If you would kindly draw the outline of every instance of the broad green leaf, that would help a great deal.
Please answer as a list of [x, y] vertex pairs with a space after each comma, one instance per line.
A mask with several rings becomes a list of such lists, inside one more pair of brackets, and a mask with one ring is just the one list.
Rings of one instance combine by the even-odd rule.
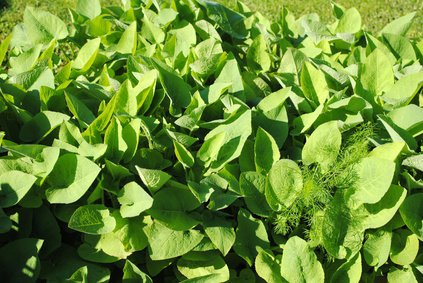
[[130, 54], [135, 55], [135, 54], [137, 47], [137, 25], [135, 20], [134, 22], [130, 24], [128, 28], [124, 31], [120, 39], [115, 48], [115, 51], [122, 54]]
[[208, 17], [217, 23], [221, 29], [233, 37], [237, 39], [243, 39], [249, 34], [245, 26], [245, 18], [243, 15], [236, 12], [218, 3], [206, 0], [197, 0], [197, 2], [205, 8], [207, 12]]
[[423, 213], [421, 209], [423, 202], [423, 193], [414, 194], [407, 197], [404, 202], [400, 208], [400, 211], [402, 218], [409, 229], [418, 236], [420, 240], [423, 240]]
[[406, 267], [402, 269], [399, 269], [393, 266], [387, 275], [387, 278], [388, 282], [392, 283], [397, 282], [403, 282], [416, 283], [418, 282], [415, 276], [411, 267]]
[[361, 254], [357, 253], [354, 257], [349, 260], [341, 265], [335, 272], [331, 277], [330, 282], [343, 282], [356, 283], [360, 282], [360, 281], [362, 274], [362, 265]]
[[200, 277], [211, 275], [217, 275], [213, 277], [213, 282], [226, 282], [229, 278], [229, 270], [227, 264], [221, 256], [215, 252], [204, 252], [197, 254], [188, 254], [179, 259], [177, 263], [177, 267], [179, 272], [189, 279], [202, 278]]
[[380, 32], [380, 34], [387, 33], [402, 35], [404, 36], [407, 32], [411, 26], [414, 18], [416, 14], [416, 12], [412, 12], [393, 21], [387, 24]]
[[116, 226], [116, 222], [115, 218], [111, 216], [109, 209], [102, 205], [96, 205], [87, 205], [79, 207], [72, 215], [69, 221], [68, 226], [72, 229], [83, 233], [95, 235], [106, 234], [112, 232]]
[[76, 10], [76, 12], [90, 19], [94, 19], [95, 18], [101, 14], [101, 5], [99, 0], [78, 0]]
[[300, 169], [297, 164], [293, 161], [288, 159], [283, 159], [276, 162], [272, 167], [268, 174], [266, 182], [266, 187], [265, 192], [266, 198], [269, 204], [274, 210], [278, 210], [279, 205], [282, 205], [286, 207], [290, 207], [294, 202], [297, 198], [301, 192], [303, 188], [303, 178], [302, 173]]
[[247, 60], [248, 64], [252, 70], [259, 72], [266, 72], [270, 69], [271, 65], [271, 59], [268, 53], [267, 52], [267, 48], [266, 41], [263, 35], [259, 34], [253, 41], [247, 52]]
[[141, 179], [145, 186], [149, 189], [152, 194], [156, 193], [165, 184], [171, 179], [171, 175], [159, 170], [141, 168], [137, 166], [136, 168]]
[[10, 44], [12, 38], [12, 34], [10, 34], [1, 42], [0, 47], [0, 67], [3, 62], [9, 48], [9, 44]]
[[342, 141], [342, 137], [341, 133], [338, 128], [338, 121], [332, 121], [321, 125], [315, 129], [306, 142], [303, 148], [302, 153], [302, 160], [305, 165], [309, 165], [314, 163], [318, 163], [321, 166], [322, 170], [327, 171], [336, 161], [338, 156]]
[[118, 200], [121, 205], [120, 210], [121, 215], [125, 218], [138, 216], [143, 212], [149, 209], [153, 205], [153, 200], [150, 195], [149, 195], [135, 182], [130, 182], [123, 187], [118, 196]]
[[364, 215], [362, 222], [363, 227], [373, 229], [378, 228], [383, 226], [391, 220], [400, 207], [406, 197], [406, 190], [400, 186], [395, 185], [391, 185], [389, 189], [380, 201], [376, 203], [372, 204], [365, 204], [361, 206], [358, 210], [358, 214]]
[[408, 105], [416, 95], [423, 84], [423, 72], [419, 72], [417, 73], [408, 75], [403, 77], [396, 82], [382, 97], [387, 103], [391, 104], [395, 107], [398, 107]]
[[285, 282], [281, 274], [281, 268], [280, 263], [278, 263], [273, 255], [269, 252], [264, 250], [260, 250], [255, 260], [255, 268], [257, 273], [265, 282], [272, 283], [278, 283]]
[[365, 260], [368, 265], [373, 266], [377, 269], [387, 262], [388, 258], [389, 258], [389, 254], [391, 247], [392, 236], [392, 232], [379, 229], [374, 232], [370, 232], [364, 244], [363, 249], [363, 255]]
[[231, 93], [238, 94], [244, 91], [244, 87], [238, 63], [234, 58], [230, 57], [226, 60], [226, 62], [215, 82], [216, 83], [232, 84], [231, 85], [228, 90], [230, 94]]
[[240, 177], [239, 184], [241, 192], [244, 196], [244, 200], [248, 209], [253, 213], [260, 216], [266, 217], [270, 215], [271, 209], [268, 204], [265, 196], [266, 180], [266, 176], [260, 174], [256, 172], [243, 172]]
[[177, 231], [170, 229], [163, 225], [155, 221], [152, 225], [146, 228], [146, 233], [148, 237], [149, 241], [149, 254], [152, 260], [162, 260], [174, 258], [185, 254], [192, 250], [196, 246], [200, 243], [204, 236], [198, 230]]
[[122, 132], [122, 136], [124, 141], [127, 146], [127, 148], [122, 158], [125, 163], [126, 163], [133, 159], [137, 151], [140, 138], [141, 119], [133, 119], [130, 123], [123, 127]]
[[378, 49], [375, 49], [367, 58], [362, 66], [360, 70], [359, 76], [360, 82], [365, 91], [366, 91], [373, 97], [379, 96], [386, 92], [390, 90], [394, 84], [394, 78], [393, 67], [384, 53]]
[[173, 141], [174, 148], [175, 150], [175, 154], [177, 158], [184, 166], [189, 168], [193, 166], [195, 161], [193, 156], [192, 156], [191, 152], [186, 149], [185, 146], [180, 143], [176, 141]]
[[124, 155], [128, 147], [123, 137], [123, 131], [121, 123], [118, 118], [114, 117], [105, 132], [104, 141], [107, 145], [107, 149], [105, 155], [108, 159], [114, 162], [120, 162]]
[[406, 106], [395, 109], [393, 111], [389, 112], [387, 116], [391, 118], [391, 119], [396, 125], [405, 130], [415, 137], [423, 132], [423, 109], [413, 104], [411, 104]]
[[43, 240], [31, 238], [22, 238], [7, 243], [0, 248], [0, 253], [3, 255], [0, 258], [0, 274], [2, 274], [2, 280], [12, 282], [20, 282], [24, 283], [31, 282], [36, 282], [40, 273], [41, 265], [38, 254], [43, 244]]
[[255, 219], [246, 209], [240, 209], [237, 217], [238, 225], [236, 231], [236, 239], [235, 243], [233, 247], [234, 251], [247, 262], [251, 267], [255, 259], [261, 249], [268, 249], [270, 246], [268, 237], [266, 229], [264, 225], [261, 220]]
[[289, 282], [324, 282], [324, 277], [325, 277], [323, 269], [314, 252], [304, 240], [296, 236], [290, 238], [284, 246], [282, 259], [280, 268], [282, 277]]
[[336, 28], [336, 33], [356, 33], [360, 31], [361, 29], [361, 17], [357, 9], [355, 8], [351, 8], [343, 12], [342, 18], [340, 18]]
[[209, 172], [216, 172], [223, 168], [226, 164], [235, 159], [241, 154], [242, 148], [246, 140], [252, 132], [251, 123], [251, 111], [246, 111], [240, 115], [234, 120], [229, 123], [220, 125], [212, 130], [205, 136], [203, 144], [197, 154], [197, 158], [204, 162], [206, 167], [210, 167]]
[[419, 242], [418, 237], [409, 230], [404, 229], [400, 229], [393, 232], [392, 239], [392, 243], [390, 253], [390, 258], [393, 263], [400, 265], [408, 265], [412, 263], [415, 259], [418, 253], [419, 247]]
[[0, 207], [5, 208], [10, 207], [18, 203], [29, 191], [36, 181], [36, 177], [19, 171], [12, 170], [4, 173], [0, 175]]
[[51, 14], [51, 13], [35, 9], [29, 6], [25, 8], [24, 17], [24, 25], [26, 34], [31, 42], [34, 44], [42, 43], [40, 44], [47, 44], [53, 39], [60, 40], [66, 38], [69, 34], [65, 23], [59, 18]]
[[146, 274], [140, 270], [137, 266], [130, 261], [126, 259], [125, 264], [125, 265], [123, 269], [123, 275], [122, 282], [127, 283], [135, 283], [139, 282], [146, 283], [153, 283], [152, 279]]
[[22, 141], [27, 142], [40, 141], [53, 131], [55, 128], [59, 127], [62, 122], [70, 119], [70, 117], [64, 114], [57, 112], [47, 111], [43, 111], [34, 116], [34, 117], [23, 125], [20, 131], [19, 137]]
[[79, 120], [84, 123], [88, 125], [94, 121], [96, 117], [94, 115], [88, 107], [81, 101], [76, 97], [70, 94], [65, 92], [65, 96], [67, 105], [72, 114]]
[[254, 155], [255, 163], [257, 171], [265, 174], [271, 169], [274, 163], [280, 159], [280, 154], [278, 146], [272, 136], [263, 129], [259, 127], [257, 131], [254, 147]]
[[363, 230], [360, 219], [354, 217], [354, 216], [344, 202], [342, 193], [338, 192], [334, 197], [334, 198], [326, 207], [324, 211], [322, 229], [322, 237], [323, 245], [328, 253], [332, 256], [338, 259], [348, 259], [353, 257], [360, 250], [364, 236]]
[[346, 195], [349, 205], [355, 208], [362, 204], [374, 204], [381, 200], [390, 187], [395, 171], [395, 163], [391, 161], [374, 157], [367, 157], [362, 159], [355, 169], [357, 173], [357, 180], [352, 188], [349, 188]]
[[212, 218], [204, 221], [204, 230], [206, 234], [217, 249], [225, 256], [226, 256], [232, 247], [235, 242], [235, 237], [236, 237], [234, 229], [230, 222], [224, 220], [219, 218]]
[[78, 55], [73, 62], [72, 67], [82, 73], [84, 73], [88, 71], [94, 62], [96, 58], [99, 51], [101, 40], [100, 38], [97, 38], [90, 40], [83, 46], [82, 47], [79, 52]]
[[317, 105], [322, 104], [329, 98], [329, 89], [323, 72], [315, 67], [309, 62], [305, 62], [301, 72], [301, 86], [303, 91], [306, 98], [313, 102]]
[[168, 66], [162, 62], [156, 59], [152, 59], [151, 62], [154, 67], [159, 73], [159, 78], [162, 85], [165, 91], [172, 103], [172, 108], [184, 108], [188, 106], [191, 100], [191, 94], [189, 85], [173, 70]]
[[406, 38], [399, 35], [391, 34], [387, 33], [389, 34], [383, 34], [383, 37], [388, 46], [392, 51], [392, 52], [397, 58], [402, 60], [406, 62], [409, 60], [409, 61], [413, 61], [417, 60], [415, 51], [414, 50], [413, 46], [410, 41]]
[[45, 192], [47, 200], [51, 203], [58, 203], [67, 204], [75, 202], [81, 198], [86, 193], [97, 177], [101, 169], [93, 162], [86, 158], [79, 155], [69, 153], [60, 157], [48, 177], [47, 182], [50, 185]]
[[188, 188], [180, 188], [174, 187], [170, 184], [168, 188], [163, 188], [155, 194], [151, 209], [149, 210], [149, 214], [156, 220], [168, 227], [174, 230], [182, 231], [194, 228], [199, 222], [188, 213], [201, 205]]

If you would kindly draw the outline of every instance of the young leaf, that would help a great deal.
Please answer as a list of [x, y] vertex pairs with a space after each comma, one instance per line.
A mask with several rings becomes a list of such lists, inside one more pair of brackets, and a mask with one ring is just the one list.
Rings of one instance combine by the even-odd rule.
[[10, 207], [18, 203], [29, 191], [36, 181], [36, 177], [19, 171], [12, 170], [4, 173], [0, 175], [0, 208], [5, 208]]
[[72, 215], [69, 221], [68, 226], [72, 229], [83, 233], [97, 235], [106, 234], [111, 232], [115, 229], [116, 225], [116, 221], [114, 217], [110, 215], [109, 209], [102, 205], [86, 205], [78, 208]]
[[280, 159], [280, 154], [279, 149], [275, 141], [271, 135], [261, 128], [259, 127], [257, 131], [256, 138], [254, 146], [254, 157], [257, 171], [266, 174], [272, 167], [274, 163]]
[[135, 182], [132, 182], [125, 185], [120, 192], [118, 196], [118, 200], [121, 205], [120, 210], [121, 215], [125, 218], [138, 216], [143, 212], [147, 210], [151, 207], [153, 203], [153, 199]]
[[314, 163], [318, 163], [321, 167], [323, 171], [327, 171], [336, 161], [338, 156], [342, 141], [342, 135], [337, 126], [338, 122], [336, 121], [332, 121], [321, 125], [314, 131], [307, 140], [303, 148], [302, 153], [302, 160], [305, 165], [310, 165]]
[[282, 258], [280, 270], [283, 278], [290, 282], [324, 282], [324, 273], [323, 269], [314, 252], [304, 240], [296, 236], [290, 237], [285, 245]]
[[266, 198], [269, 204], [274, 210], [278, 210], [279, 205], [283, 205], [286, 207], [290, 207], [298, 197], [300, 193], [303, 188], [303, 178], [301, 170], [295, 162], [287, 159], [283, 159], [276, 162], [272, 167], [268, 174], [266, 182], [266, 188], [265, 190]]
[[50, 186], [45, 192], [47, 200], [51, 203], [58, 203], [67, 204], [75, 202], [83, 196], [88, 190], [101, 170], [95, 163], [86, 158], [79, 155], [69, 153], [60, 157], [56, 163], [52, 171], [48, 177], [47, 182]]

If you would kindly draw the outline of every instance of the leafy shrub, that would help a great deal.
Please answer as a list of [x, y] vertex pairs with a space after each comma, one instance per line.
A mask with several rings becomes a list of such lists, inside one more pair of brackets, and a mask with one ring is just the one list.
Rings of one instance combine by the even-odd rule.
[[177, 282], [370, 282], [386, 279], [391, 282], [421, 281], [423, 260], [419, 248], [422, 238], [422, 189], [423, 77], [423, 41], [411, 41], [405, 36], [415, 14], [409, 14], [390, 23], [376, 36], [363, 29], [358, 11], [334, 5], [335, 22], [326, 27], [314, 13], [295, 19], [285, 8], [279, 21], [271, 22], [239, 2], [236, 11], [206, 0], [160, 1], [127, 0], [122, 7], [101, 8], [99, 1], [81, 0], [72, 12], [73, 24], [69, 29], [57, 16], [30, 7], [26, 9], [23, 22], [0, 44], [0, 62], [6, 61], [0, 75], [0, 276], [7, 282], [35, 282], [40, 279], [49, 282], [150, 282], [154, 281]]

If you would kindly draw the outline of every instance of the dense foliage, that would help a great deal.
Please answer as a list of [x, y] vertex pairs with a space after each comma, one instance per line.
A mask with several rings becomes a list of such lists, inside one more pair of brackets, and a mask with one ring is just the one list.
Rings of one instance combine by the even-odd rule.
[[363, 30], [360, 16], [356, 9], [332, 5], [336, 21], [326, 26], [315, 13], [296, 19], [284, 8], [279, 21], [271, 22], [239, 2], [236, 11], [206, 0], [161, 1], [157, 0], [128, 0], [123, 7], [102, 8], [98, 0], [79, 0], [76, 9], [71, 11], [73, 23], [69, 28], [57, 16], [27, 6], [23, 22], [0, 44], [0, 63], [5, 61], [0, 73], [0, 277], [3, 282], [108, 282], [371, 282], [423, 282], [423, 255], [419, 250], [423, 236], [423, 157], [421, 153], [423, 128], [423, 41], [411, 41], [405, 36], [415, 14], [409, 14], [390, 23], [377, 36]]

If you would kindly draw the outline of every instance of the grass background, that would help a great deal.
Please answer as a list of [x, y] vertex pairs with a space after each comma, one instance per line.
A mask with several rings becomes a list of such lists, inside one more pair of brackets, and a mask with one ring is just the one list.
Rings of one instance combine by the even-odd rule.
[[[359, 0], [355, 1], [349, 0], [337, 0], [336, 2], [347, 8], [354, 6], [360, 11], [363, 19], [363, 24], [367, 26], [370, 31], [378, 31], [385, 25], [392, 20], [413, 11], [417, 11], [417, 15], [412, 28], [409, 33], [409, 36], [414, 38], [423, 37], [423, 0]], [[7, 35], [16, 23], [22, 20], [23, 12], [26, 5], [38, 7], [49, 11], [59, 16], [64, 19], [69, 19], [66, 8], [75, 7], [77, 0], [0, 0], [0, 39]], [[304, 14], [313, 12], [318, 13], [325, 22], [330, 23], [333, 19], [330, 2], [329, 0], [244, 0], [244, 3], [248, 5], [252, 10], [256, 10], [261, 12], [269, 18], [276, 19], [279, 15], [280, 8], [284, 5], [298, 17]], [[117, 4], [121, 0], [102, 0], [103, 5]], [[233, 7], [237, 0], [216, 0]]]

